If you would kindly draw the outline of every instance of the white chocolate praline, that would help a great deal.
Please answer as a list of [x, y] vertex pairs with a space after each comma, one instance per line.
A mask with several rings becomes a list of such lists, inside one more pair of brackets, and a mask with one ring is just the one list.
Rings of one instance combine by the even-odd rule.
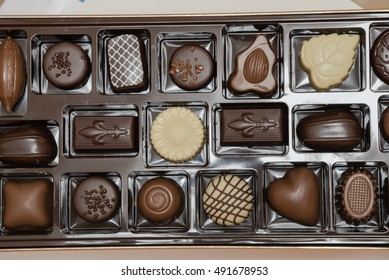
[[308, 74], [311, 85], [318, 91], [326, 91], [342, 83], [347, 78], [352, 67], [360, 40], [360, 35], [341, 34], [333, 33], [328, 35], [324, 34], [320, 35], [303, 42], [302, 48], [300, 54], [300, 63], [302, 67]]
[[223, 226], [235, 226], [240, 224], [248, 218], [254, 206], [254, 199], [252, 187], [240, 177], [232, 174], [224, 174], [226, 175], [215, 176], [208, 184], [202, 197], [204, 212], [217, 224]]
[[184, 107], [172, 107], [160, 113], [153, 122], [150, 133], [151, 143], [157, 154], [166, 160], [173, 162], [186, 162], [197, 156], [204, 146], [205, 140], [205, 129], [203, 123], [195, 113]]

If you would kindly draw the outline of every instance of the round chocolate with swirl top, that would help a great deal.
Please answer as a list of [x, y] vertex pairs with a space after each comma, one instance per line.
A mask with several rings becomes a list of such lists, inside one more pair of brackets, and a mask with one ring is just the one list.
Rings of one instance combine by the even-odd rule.
[[79, 216], [86, 221], [92, 223], [99, 223], [104, 222], [112, 218], [116, 213], [119, 207], [120, 201], [120, 193], [116, 184], [108, 178], [97, 175], [92, 175], [81, 181], [74, 190], [73, 197], [73, 206], [78, 216]]
[[89, 77], [91, 70], [91, 64], [88, 55], [81, 47], [74, 43], [70, 42], [59, 42], [50, 47], [45, 54], [43, 58], [43, 71], [47, 79], [55, 86], [61, 89], [71, 89], [83, 86]]
[[359, 225], [367, 223], [377, 212], [377, 193], [378, 187], [373, 175], [370, 171], [360, 168], [362, 169], [349, 169], [343, 173], [338, 181], [338, 184], [336, 188], [336, 205], [338, 214], [349, 224]]
[[181, 214], [184, 206], [184, 196], [181, 188], [176, 182], [170, 179], [162, 177], [158, 177], [147, 181], [141, 188], [138, 194], [137, 202], [138, 208], [143, 217], [152, 223], [161, 224], [166, 224], [171, 222]]
[[382, 33], [374, 42], [373, 46], [371, 50], [371, 65], [374, 72], [378, 78], [387, 84], [389, 84], [389, 30]]

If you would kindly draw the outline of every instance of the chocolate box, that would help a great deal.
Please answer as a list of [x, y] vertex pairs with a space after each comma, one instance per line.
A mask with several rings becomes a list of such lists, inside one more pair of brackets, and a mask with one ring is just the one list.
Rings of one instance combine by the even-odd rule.
[[[206, 15], [189, 17], [120, 17], [4, 18], [0, 20], [0, 40], [3, 44], [8, 36], [22, 49], [25, 70], [25, 87], [10, 113], [0, 108], [0, 248], [86, 246], [195, 245], [355, 245], [388, 244], [389, 228], [388, 199], [388, 159], [389, 143], [385, 140], [383, 114], [389, 103], [388, 86], [373, 70], [374, 59], [371, 52], [377, 38], [389, 29], [387, 22], [388, 13], [339, 13], [267, 15]], [[358, 40], [350, 68], [337, 84], [326, 90], [317, 90], [300, 60], [302, 45], [312, 38], [333, 33], [356, 36]], [[157, 117], [168, 109], [184, 107], [192, 112], [203, 125], [204, 140], [199, 148], [186, 160], [170, 160], [157, 150], [151, 131]], [[210, 79], [199, 89], [182, 88], [174, 82], [171, 58], [177, 49], [187, 45], [200, 47], [208, 53], [215, 66]], [[178, 186], [181, 196], [180, 209], [166, 222], [157, 222], [139, 210], [138, 194], [146, 182], [160, 177], [166, 178]], [[277, 180], [285, 180], [287, 171], [303, 168], [317, 179], [315, 196], [292, 197], [294, 190], [287, 191], [285, 200], [290, 209], [276, 208], [267, 190]], [[249, 200], [233, 196], [231, 205], [220, 199], [221, 206], [211, 213], [206, 212], [202, 198], [213, 179], [221, 175], [240, 179], [249, 186]], [[124, 81], [128, 85], [118, 88], [113, 83], [111, 41], [124, 35], [132, 35], [131, 43], [139, 45], [115, 49], [121, 55], [133, 47], [129, 55], [140, 55], [130, 61], [137, 65], [126, 77], [140, 71], [142, 78]], [[310, 141], [326, 141], [323, 149], [313, 147], [296, 133], [300, 123], [305, 117], [321, 115], [329, 110], [345, 110], [353, 115], [346, 119], [315, 117]], [[322, 62], [323, 67], [343, 67], [330, 57], [345, 51], [340, 43], [331, 44], [323, 48], [327, 59]], [[265, 88], [265, 95], [253, 89], [239, 90], [231, 86], [230, 77], [239, 70], [253, 88]], [[91, 177], [93, 187], [86, 190], [81, 200], [90, 205], [90, 210], [77, 211], [75, 192]], [[318, 213], [313, 222], [308, 224], [294, 218], [304, 211], [302, 205], [307, 201], [314, 201], [309, 209]], [[189, 67], [186, 58], [181, 61], [192, 71], [207, 71], [194, 57]], [[297, 185], [304, 194], [307, 188], [304, 179], [282, 183], [284, 188]], [[363, 170], [363, 178], [345, 180], [343, 174], [350, 170]], [[264, 39], [253, 56], [245, 55], [258, 37]], [[226, 221], [232, 219], [232, 225], [219, 225], [213, 214]], [[164, 190], [151, 199], [159, 200], [162, 195], [177, 200]], [[60, 70], [53, 77], [47, 73], [47, 62], [54, 71]], [[276, 85], [269, 90], [265, 79], [274, 79]], [[70, 42], [71, 46], [64, 50], [59, 48], [61, 42]], [[52, 82], [58, 78], [65, 79], [65, 87]], [[76, 46], [81, 58], [71, 61]], [[275, 57], [273, 63], [264, 45], [272, 50]], [[180, 131], [174, 131], [172, 139], [184, 137]], [[347, 187], [349, 199], [339, 200]], [[346, 138], [354, 138], [339, 148], [338, 144]], [[80, 80], [69, 84], [68, 79], [77, 75]], [[345, 217], [344, 209], [349, 209], [354, 218]], [[349, 122], [359, 127], [361, 133], [352, 129]], [[219, 189], [227, 197], [232, 190]], [[46, 55], [52, 47], [57, 48], [53, 55]], [[231, 183], [233, 193], [239, 184]], [[106, 194], [111, 190], [120, 198]], [[237, 57], [245, 57], [242, 66]], [[325, 137], [336, 137], [332, 143]], [[135, 80], [143, 85], [134, 87]], [[228, 205], [232, 211], [223, 212]], [[82, 59], [82, 66], [74, 67]], [[107, 208], [116, 210], [107, 214]]]

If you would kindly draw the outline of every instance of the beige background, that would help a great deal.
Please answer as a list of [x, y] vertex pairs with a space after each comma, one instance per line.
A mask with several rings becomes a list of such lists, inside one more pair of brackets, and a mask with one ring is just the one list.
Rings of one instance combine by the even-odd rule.
[[[266, 0], [259, 0], [255, 1], [249, 0], [204, 0], [190, 1], [166, 0], [162, 1], [158, 0], [87, 0], [83, 3], [78, 0], [3, 0], [0, 9], [0, 15], [60, 15], [83, 14], [142, 14], [201, 13], [238, 13], [306, 11], [341, 10], [360, 10], [361, 7], [375, 9], [389, 8], [389, 1], [383, 0], [328, 0], [324, 1], [306, 0], [280, 0], [276, 1]], [[36, 250], [32, 249], [26, 250], [0, 250], [0, 259], [144, 259], [261, 259], [389, 259], [389, 249], [381, 248], [360, 248], [334, 247], [328, 248], [320, 247], [187, 247], [138, 247], [134, 248], [84, 248], [73, 248]]]

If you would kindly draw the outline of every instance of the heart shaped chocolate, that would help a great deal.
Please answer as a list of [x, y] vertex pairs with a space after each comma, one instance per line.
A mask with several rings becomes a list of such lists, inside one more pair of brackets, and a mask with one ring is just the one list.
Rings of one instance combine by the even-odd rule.
[[320, 199], [319, 186], [317, 178], [313, 171], [305, 167], [297, 167], [287, 171], [283, 178], [277, 179], [270, 183], [266, 193], [268, 203], [273, 210], [289, 220], [303, 225], [312, 226], [317, 224], [319, 217]]

